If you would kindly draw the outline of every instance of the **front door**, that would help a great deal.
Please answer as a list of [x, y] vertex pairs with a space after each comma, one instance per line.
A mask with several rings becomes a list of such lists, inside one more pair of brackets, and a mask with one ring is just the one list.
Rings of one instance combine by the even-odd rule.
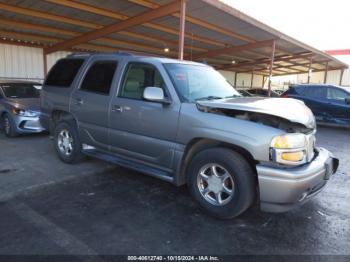
[[117, 66], [117, 61], [113, 60], [94, 60], [90, 65], [88, 69], [87, 69], [78, 89], [73, 91], [71, 99], [71, 112], [74, 114], [78, 121], [80, 135], [84, 143], [103, 149], [108, 150], [108, 117], [110, 98], [110, 91], [113, 79]]
[[343, 90], [339, 88], [331, 86], [330, 85], [327, 89], [327, 100], [328, 106], [330, 113], [334, 120], [334, 122], [336, 122], [340, 124], [349, 124], [350, 122], [350, 104], [347, 103], [345, 99], [350, 99], [350, 94]]
[[171, 100], [170, 96], [159, 70], [154, 65], [150, 64], [136, 62], [132, 62], [127, 65], [117, 94], [112, 101], [110, 111], [110, 142], [112, 152], [135, 159], [149, 163], [161, 168], [170, 168], [175, 145], [174, 141], [176, 137], [179, 113], [181, 104], [173, 103], [166, 105], [159, 103], [147, 101], [143, 100], [143, 90], [149, 86], [159, 87], [163, 88], [165, 96]]

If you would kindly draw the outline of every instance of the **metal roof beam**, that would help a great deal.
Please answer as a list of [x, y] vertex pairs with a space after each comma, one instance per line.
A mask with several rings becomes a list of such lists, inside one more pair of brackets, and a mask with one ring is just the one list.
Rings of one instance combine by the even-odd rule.
[[[262, 64], [266, 64], [270, 62], [270, 59], [266, 58], [262, 59], [260, 59], [253, 61], [249, 62], [245, 62], [234, 64], [230, 64], [223, 66], [222, 70], [223, 69], [236, 68], [242, 66], [253, 66]], [[287, 55], [276, 56], [273, 62], [278, 62], [289, 61], [294, 59], [303, 58], [308, 58], [313, 54], [309, 53], [301, 53], [303, 54]]]
[[[107, 17], [115, 19], [124, 20], [131, 18], [121, 14], [114, 11], [107, 10], [105, 9], [99, 8], [89, 5], [71, 0], [45, 0], [45, 1], [56, 4], [76, 9]], [[173, 28], [153, 23], [144, 23], [143, 26], [163, 32], [174, 35], [178, 36], [178, 30]], [[225, 44], [211, 39], [190, 34], [186, 33], [185, 36], [186, 38], [212, 45], [223, 47], [225, 46]]]
[[46, 53], [50, 53], [74, 46], [78, 44], [85, 43], [107, 35], [121, 31], [128, 28], [148, 22], [153, 20], [173, 13], [179, 10], [180, 6], [180, 2], [175, 1], [163, 6], [148, 12], [143, 13], [134, 17], [132, 17], [126, 20], [108, 25], [100, 29], [94, 30], [90, 32], [83, 34], [79, 36], [62, 42], [54, 45], [50, 47], [45, 50]]
[[193, 59], [208, 58], [210, 57], [223, 55], [227, 55], [235, 53], [242, 51], [254, 49], [261, 47], [267, 46], [271, 46], [273, 40], [268, 40], [266, 41], [261, 41], [253, 43], [251, 43], [243, 45], [235, 46], [219, 49], [213, 50], [203, 53], [194, 54], [192, 57]]
[[97, 29], [102, 27], [103, 26], [97, 25], [95, 25], [91, 23], [75, 19], [69, 18], [64, 16], [60, 16], [47, 13], [20, 7], [6, 4], [2, 3], [0, 3], [0, 10], [4, 10], [4, 11], [16, 13], [24, 15], [36, 17], [49, 20], [57, 21], [61, 22], [89, 28]]
[[[232, 37], [243, 41], [250, 42], [255, 42], [255, 40], [247, 36], [242, 35], [226, 29], [220, 27], [209, 23], [205, 21], [193, 17], [187, 16], [186, 17], [186, 21], [204, 27], [204, 28], [212, 30]], [[161, 6], [157, 4], [150, 1], [142, 0], [128, 0], [129, 2], [145, 7], [152, 9], [155, 9], [160, 7]], [[181, 14], [177, 13], [176, 13], [171, 16], [173, 16], [179, 18]]]
[[[41, 32], [46, 32], [58, 34], [62, 35], [73, 36], [75, 37], [81, 35], [78, 32], [64, 29], [52, 28], [52, 27], [24, 22], [22, 22], [15, 20], [4, 19], [0, 18], [0, 23], [7, 26], [16, 27], [19, 29], [23, 29], [34, 30]], [[142, 37], [143, 40], [155, 42], [159, 44], [166, 43], [170, 46], [177, 47], [178, 43], [175, 41], [166, 40], [147, 36], [139, 35], [138, 34], [134, 35], [134, 33], [125, 31], [121, 31], [120, 34], [134, 38], [138, 38]], [[208, 49], [193, 47], [193, 48], [185, 45], [185, 49], [191, 49], [204, 52]], [[100, 40], [109, 42], [118, 41], [122, 41], [122, 40], [118, 40], [111, 38], [101, 38]], [[123, 43], [126, 44], [130, 43], [133, 44], [138, 44], [136, 43], [123, 40]], [[147, 45], [143, 45], [146, 49], [151, 46]], [[157, 50], [163, 52], [163, 47]]]
[[[186, 16], [186, 21], [191, 23], [205, 28], [237, 39], [244, 41], [248, 43], [254, 43], [257, 41], [256, 40], [248, 36], [237, 33], [231, 30], [226, 29], [210, 23], [206, 21], [196, 18], [188, 16]], [[128, 0], [128, 1], [141, 6], [149, 8], [154, 9], [159, 7], [159, 5], [149, 0]], [[180, 17], [179, 13], [176, 13], [171, 16], [173, 16], [178, 18]], [[262, 55], [263, 54], [252, 52], [252, 54], [258, 55]], [[279, 50], [283, 52], [288, 53], [287, 51], [280, 49]], [[56, 0], [54, 1], [58, 1], [60, 0]]]
[[[277, 76], [289, 75], [296, 74], [308, 74], [308, 71], [302, 71], [300, 72], [292, 73], [280, 74], [274, 75]], [[340, 70], [344, 68], [342, 67], [329, 67], [328, 71], [329, 69], [329, 71], [336, 70]], [[319, 70], [313, 70], [313, 72], [323, 72], [326, 70], [322, 69], [317, 69]]]
[[[41, 47], [44, 48], [48, 46], [53, 44], [58, 43], [64, 40], [63, 38], [51, 37], [35, 34], [24, 33], [20, 33], [12, 31], [0, 30], [0, 37], [3, 38], [20, 40], [28, 42], [28, 46], [38, 43], [42, 44]], [[65, 51], [79, 50], [88, 51], [109, 52], [122, 51], [139, 53], [145, 54], [145, 52], [132, 50], [127, 48], [122, 48], [105, 45], [97, 43], [92, 44], [88, 44], [84, 43], [74, 47], [62, 49]], [[176, 51], [171, 56], [172, 57], [176, 57]], [[13, 43], [16, 41], [12, 41]], [[128, 45], [123, 45], [126, 46]]]
[[[0, 19], [0, 23], [11, 26], [15, 26], [17, 27], [31, 30], [35, 30], [39, 32], [49, 32], [57, 34], [72, 36], [79, 36], [79, 33], [67, 30], [61, 30], [44, 26], [27, 23], [25, 23], [14, 21], [16, 22], [3, 19]], [[141, 44], [136, 42], [132, 42], [110, 38], [100, 38], [96, 40], [98, 41], [102, 41], [107, 44], [115, 45], [117, 49], [118, 48], [120, 47], [117, 46], [125, 47], [123, 46], [133, 47], [137, 49], [143, 49], [149, 52], [157, 53], [158, 54], [162, 54], [164, 53], [163, 48], [160, 48], [154, 47], [150, 45]], [[176, 52], [170, 52], [166, 54], [169, 54], [176, 55]], [[60, 41], [64, 40], [62, 37]]]
[[[26, 15], [58, 22], [62, 22], [74, 25], [80, 26], [91, 29], [98, 29], [103, 27], [100, 25], [88, 22], [81, 23], [81, 21], [74, 19], [67, 18], [67, 17], [48, 14], [33, 10], [4, 4], [0, 3], [0, 9], [24, 15]], [[55, 33], [72, 36], [76, 36], [80, 34], [77, 32], [61, 29], [27, 23], [11, 20], [1, 19], [2, 23], [7, 25], [16, 26], [27, 29], [31, 30], [34, 26], [38, 28], [41, 27], [43, 28], [38, 30], [43, 31]], [[155, 42], [159, 44], [166, 44], [170, 46], [177, 46], [177, 42], [157, 37], [149, 36], [144, 35], [125, 31], [121, 31], [117, 33], [125, 36], [148, 41]], [[83, 10], [91, 10], [88, 8], [84, 8], [86, 4], [81, 4], [79, 3], [79, 7]], [[192, 47], [193, 50], [202, 51], [207, 51], [203, 48]], [[127, 17], [115, 13], [115, 18], [124, 18]], [[74, 3], [73, 1], [68, 1], [72, 6], [76, 6], [78, 3]], [[113, 12], [108, 11], [109, 13], [114, 14]], [[187, 46], [186, 48], [191, 48]]]

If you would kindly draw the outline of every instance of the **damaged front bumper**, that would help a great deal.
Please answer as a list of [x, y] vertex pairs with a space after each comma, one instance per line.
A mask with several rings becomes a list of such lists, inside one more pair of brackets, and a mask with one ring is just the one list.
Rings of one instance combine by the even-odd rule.
[[302, 204], [321, 191], [327, 183], [331, 175], [335, 173], [338, 167], [339, 161], [330, 152], [323, 148], [317, 148], [317, 155], [314, 160], [307, 164], [299, 167], [290, 168], [286, 169], [267, 166], [258, 164], [256, 168], [257, 168], [260, 196], [260, 204], [261, 210], [269, 212], [284, 212]]

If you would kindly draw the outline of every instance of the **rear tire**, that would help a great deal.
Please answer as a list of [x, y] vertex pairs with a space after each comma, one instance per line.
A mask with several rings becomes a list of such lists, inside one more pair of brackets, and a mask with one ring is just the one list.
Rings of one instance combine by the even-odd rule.
[[56, 152], [60, 159], [64, 162], [70, 164], [76, 163], [83, 159], [82, 146], [76, 126], [75, 122], [71, 121], [61, 121], [56, 125], [54, 133], [54, 144]]
[[14, 122], [11, 117], [7, 114], [4, 114], [2, 117], [2, 127], [6, 136], [10, 138], [15, 137], [18, 135], [16, 131]]
[[225, 219], [236, 217], [248, 209], [252, 204], [255, 198], [256, 185], [255, 178], [255, 174], [252, 168], [245, 158], [236, 152], [225, 148], [212, 148], [201, 151], [194, 156], [190, 163], [187, 174], [187, 183], [190, 193], [199, 203], [202, 208], [210, 214], [218, 218]]

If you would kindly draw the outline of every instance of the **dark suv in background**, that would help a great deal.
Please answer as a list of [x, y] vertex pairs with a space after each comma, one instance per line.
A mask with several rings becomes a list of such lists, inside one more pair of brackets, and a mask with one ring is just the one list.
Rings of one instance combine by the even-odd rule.
[[333, 85], [314, 85], [306, 84], [304, 85], [291, 85], [288, 90], [280, 97], [293, 98], [298, 99], [303, 101], [312, 111], [319, 122], [322, 122], [334, 124], [345, 125], [350, 126], [350, 87], [341, 87]]

